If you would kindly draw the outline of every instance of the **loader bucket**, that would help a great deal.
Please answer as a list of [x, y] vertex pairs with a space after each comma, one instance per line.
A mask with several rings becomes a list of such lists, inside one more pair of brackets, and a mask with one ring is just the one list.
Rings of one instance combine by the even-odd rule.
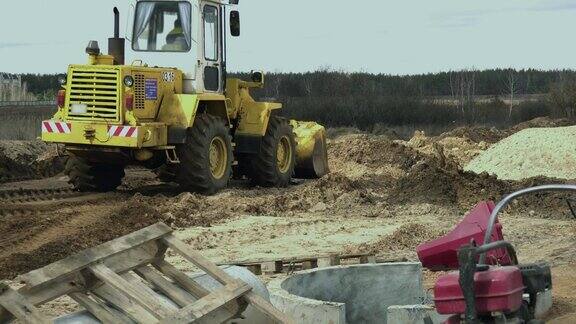
[[296, 160], [295, 177], [307, 179], [316, 178], [320, 178], [329, 173], [328, 159], [325, 128], [314, 122], [301, 122], [293, 120], [291, 122], [295, 135], [297, 144], [296, 151]]

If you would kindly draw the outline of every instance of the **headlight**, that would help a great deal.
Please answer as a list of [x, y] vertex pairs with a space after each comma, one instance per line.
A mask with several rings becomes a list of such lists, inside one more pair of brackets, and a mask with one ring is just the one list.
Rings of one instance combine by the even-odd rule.
[[131, 76], [127, 76], [125, 77], [124, 77], [123, 81], [125, 86], [130, 87], [132, 87], [134, 84], [134, 78]]

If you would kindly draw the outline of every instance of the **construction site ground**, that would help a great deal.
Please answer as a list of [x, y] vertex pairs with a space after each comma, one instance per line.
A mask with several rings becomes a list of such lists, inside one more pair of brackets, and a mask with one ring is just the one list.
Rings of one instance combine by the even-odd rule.
[[[564, 125], [562, 121], [539, 120], [504, 131], [486, 128], [460, 128], [433, 138], [419, 132], [409, 141], [365, 134], [341, 135], [330, 140], [329, 147], [331, 174], [320, 180], [298, 180], [288, 188], [265, 189], [252, 187], [245, 181], [235, 180], [228, 189], [216, 195], [207, 197], [180, 191], [177, 186], [158, 182], [151, 171], [129, 167], [123, 186], [115, 193], [81, 193], [73, 192], [62, 174], [47, 178], [0, 184], [0, 279], [12, 280], [16, 275], [38, 268], [82, 250], [161, 221], [177, 229], [177, 236], [201, 251], [208, 258], [218, 263], [367, 252], [376, 254], [380, 261], [417, 260], [415, 249], [418, 244], [438, 237], [450, 231], [477, 202], [488, 199], [498, 200], [504, 195], [518, 189], [537, 184], [571, 182], [541, 177], [519, 180], [499, 180], [494, 176], [462, 171], [466, 165], [497, 142], [527, 127]], [[549, 316], [550, 323], [574, 322], [576, 315], [576, 223], [566, 204], [567, 194], [540, 194], [522, 199], [512, 205], [501, 217], [505, 237], [515, 245], [522, 263], [545, 260], [553, 264], [555, 306]], [[52, 315], [69, 309], [66, 301], [59, 301], [50, 305]], [[430, 287], [437, 274], [426, 273], [426, 284]], [[180, 261], [174, 256], [170, 256], [176, 264]]]

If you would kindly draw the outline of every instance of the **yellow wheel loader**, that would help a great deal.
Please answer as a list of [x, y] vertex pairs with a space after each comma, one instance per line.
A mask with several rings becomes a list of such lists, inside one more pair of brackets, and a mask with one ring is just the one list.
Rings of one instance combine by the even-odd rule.
[[[114, 7], [114, 37], [108, 40], [108, 55], [102, 54], [97, 41], [90, 41], [86, 49], [88, 63], [84, 65], [70, 65], [57, 97], [58, 109], [53, 118], [42, 122], [42, 139], [47, 142], [64, 144], [70, 156], [66, 171], [72, 184], [79, 191], [114, 191], [121, 183], [126, 165], [139, 165], [155, 170], [161, 180], [179, 183], [185, 189], [210, 195], [226, 187], [231, 178], [249, 178], [256, 186], [288, 186], [293, 177], [320, 177], [328, 173], [325, 130], [318, 123], [293, 121], [280, 117], [278, 112], [283, 106], [278, 103], [254, 101], [249, 89], [265, 87], [264, 72], [254, 72], [249, 81], [227, 78], [226, 51], [226, 34], [236, 37], [240, 35], [240, 14], [234, 8], [239, 0], [225, 3], [219, 0], [155, 1], [142, 0], [131, 4], [130, 37], [119, 37], [119, 11]], [[134, 59], [129, 65], [125, 62], [127, 44]]]

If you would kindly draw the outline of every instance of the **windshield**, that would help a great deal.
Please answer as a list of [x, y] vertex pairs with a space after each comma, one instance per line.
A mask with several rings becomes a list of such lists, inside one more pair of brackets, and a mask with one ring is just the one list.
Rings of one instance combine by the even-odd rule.
[[132, 47], [134, 51], [165, 52], [188, 52], [191, 48], [191, 6], [189, 2], [185, 1], [142, 1], [137, 3], [134, 25]]

